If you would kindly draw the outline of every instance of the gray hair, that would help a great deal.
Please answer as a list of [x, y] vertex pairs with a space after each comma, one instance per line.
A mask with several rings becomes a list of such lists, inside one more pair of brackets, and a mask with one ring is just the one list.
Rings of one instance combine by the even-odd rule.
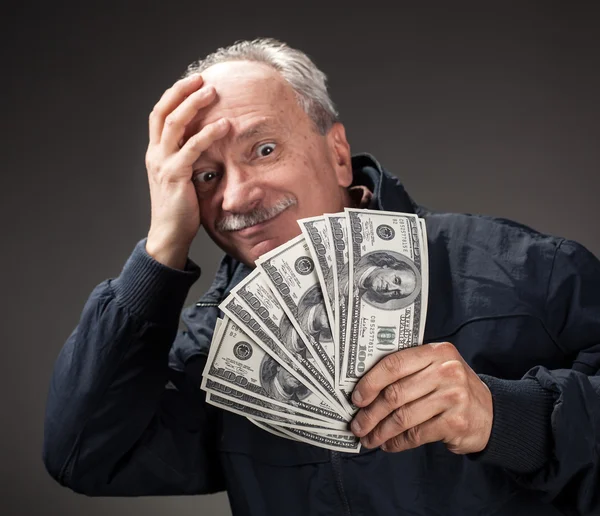
[[313, 62], [305, 53], [293, 48], [282, 42], [272, 38], [259, 38], [252, 40], [237, 41], [229, 46], [220, 48], [203, 59], [194, 62], [189, 65], [183, 77], [187, 77], [196, 73], [200, 73], [215, 64], [230, 61], [238, 61], [243, 60], [263, 63], [272, 67], [288, 82], [294, 91], [299, 104], [313, 122], [320, 134], [325, 135], [335, 122], [339, 120], [337, 111], [327, 91], [326, 83], [327, 77]]

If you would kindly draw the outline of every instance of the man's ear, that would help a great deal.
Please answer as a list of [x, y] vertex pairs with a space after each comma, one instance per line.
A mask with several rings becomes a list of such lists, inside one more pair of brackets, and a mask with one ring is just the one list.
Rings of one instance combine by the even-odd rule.
[[339, 186], [346, 187], [350, 186], [353, 179], [351, 159], [351, 153], [350, 146], [347, 140], [344, 125], [336, 121], [330, 129], [327, 135], [328, 144], [331, 152], [332, 161], [336, 174]]

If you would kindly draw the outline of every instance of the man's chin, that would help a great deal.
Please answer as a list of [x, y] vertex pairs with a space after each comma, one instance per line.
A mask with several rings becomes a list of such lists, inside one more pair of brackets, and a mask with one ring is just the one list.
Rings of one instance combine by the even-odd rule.
[[267, 253], [276, 248], [284, 242], [279, 238], [275, 237], [275, 238], [266, 239], [256, 244], [249, 249], [247, 254], [249, 261], [251, 261], [253, 265], [255, 261], [263, 255]]
[[250, 237], [242, 237], [238, 234], [232, 234], [230, 239], [226, 240], [212, 238], [223, 250], [240, 261], [251, 267], [255, 267], [255, 261], [263, 255], [283, 244], [301, 233], [300, 227], [296, 224], [297, 230], [292, 232], [288, 226], [280, 225], [277, 228], [273, 227], [261, 234]]
[[253, 245], [238, 245], [228, 249], [225, 249], [226, 252], [247, 265], [251, 267], [255, 267], [255, 263], [258, 258], [284, 243], [280, 238], [275, 237], [273, 238], [265, 239]]

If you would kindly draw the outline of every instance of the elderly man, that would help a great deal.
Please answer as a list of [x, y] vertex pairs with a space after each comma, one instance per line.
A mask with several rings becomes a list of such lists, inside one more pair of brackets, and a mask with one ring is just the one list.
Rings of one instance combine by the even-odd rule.
[[[77, 326], [58, 356], [49, 392], [43, 457], [49, 473], [62, 484], [87, 495], [155, 495], [212, 493], [226, 489], [235, 515], [548, 515], [600, 513], [600, 262], [579, 243], [538, 233], [514, 222], [487, 217], [432, 212], [414, 203], [399, 182], [370, 155], [353, 155], [326, 89], [324, 75], [305, 54], [271, 39], [239, 42], [191, 65], [186, 76], [166, 91], [150, 115], [147, 166], [152, 207], [149, 234], [137, 244], [119, 277], [101, 282], [90, 295]], [[220, 302], [251, 269], [258, 257], [299, 234], [297, 219], [338, 211], [348, 206], [415, 213], [426, 220], [429, 252], [429, 305], [424, 345], [388, 355], [363, 376], [352, 396], [359, 409], [350, 428], [365, 444], [360, 454], [351, 456], [284, 439], [260, 430], [242, 417], [207, 405], [199, 386]], [[182, 311], [187, 330], [178, 332], [178, 323], [189, 288], [201, 272], [187, 255], [200, 225], [226, 254], [210, 290], [194, 305]], [[369, 277], [380, 266], [374, 263], [361, 280], [386, 298], [409, 295], [415, 278], [386, 264], [380, 276]]]

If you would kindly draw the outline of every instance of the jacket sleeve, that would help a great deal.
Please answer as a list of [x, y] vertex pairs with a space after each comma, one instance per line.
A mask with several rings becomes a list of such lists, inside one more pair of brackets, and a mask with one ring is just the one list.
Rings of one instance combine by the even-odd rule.
[[189, 332], [178, 330], [179, 315], [190, 287], [199, 277], [199, 268], [189, 260], [184, 271], [171, 269], [154, 260], [145, 252], [145, 239], [138, 243], [118, 278], [104, 281], [94, 289], [84, 307], [78, 324], [64, 345], [55, 363], [47, 399], [44, 434], [43, 460], [48, 471], [58, 482], [77, 492], [89, 495], [131, 496], [209, 493], [223, 490], [222, 475], [215, 454], [216, 411], [204, 401], [204, 394], [187, 376], [168, 367], [169, 351], [174, 339], [193, 339]]
[[548, 284], [545, 312], [545, 326], [555, 343], [572, 362], [570, 369], [550, 370], [541, 366], [534, 367], [520, 380], [510, 381], [479, 375], [491, 390], [494, 402], [494, 420], [491, 438], [486, 449], [475, 459], [504, 467], [522, 487], [537, 490], [545, 500], [551, 501], [568, 514], [600, 514], [600, 261], [583, 246], [570, 240], [562, 240], [556, 249]]

